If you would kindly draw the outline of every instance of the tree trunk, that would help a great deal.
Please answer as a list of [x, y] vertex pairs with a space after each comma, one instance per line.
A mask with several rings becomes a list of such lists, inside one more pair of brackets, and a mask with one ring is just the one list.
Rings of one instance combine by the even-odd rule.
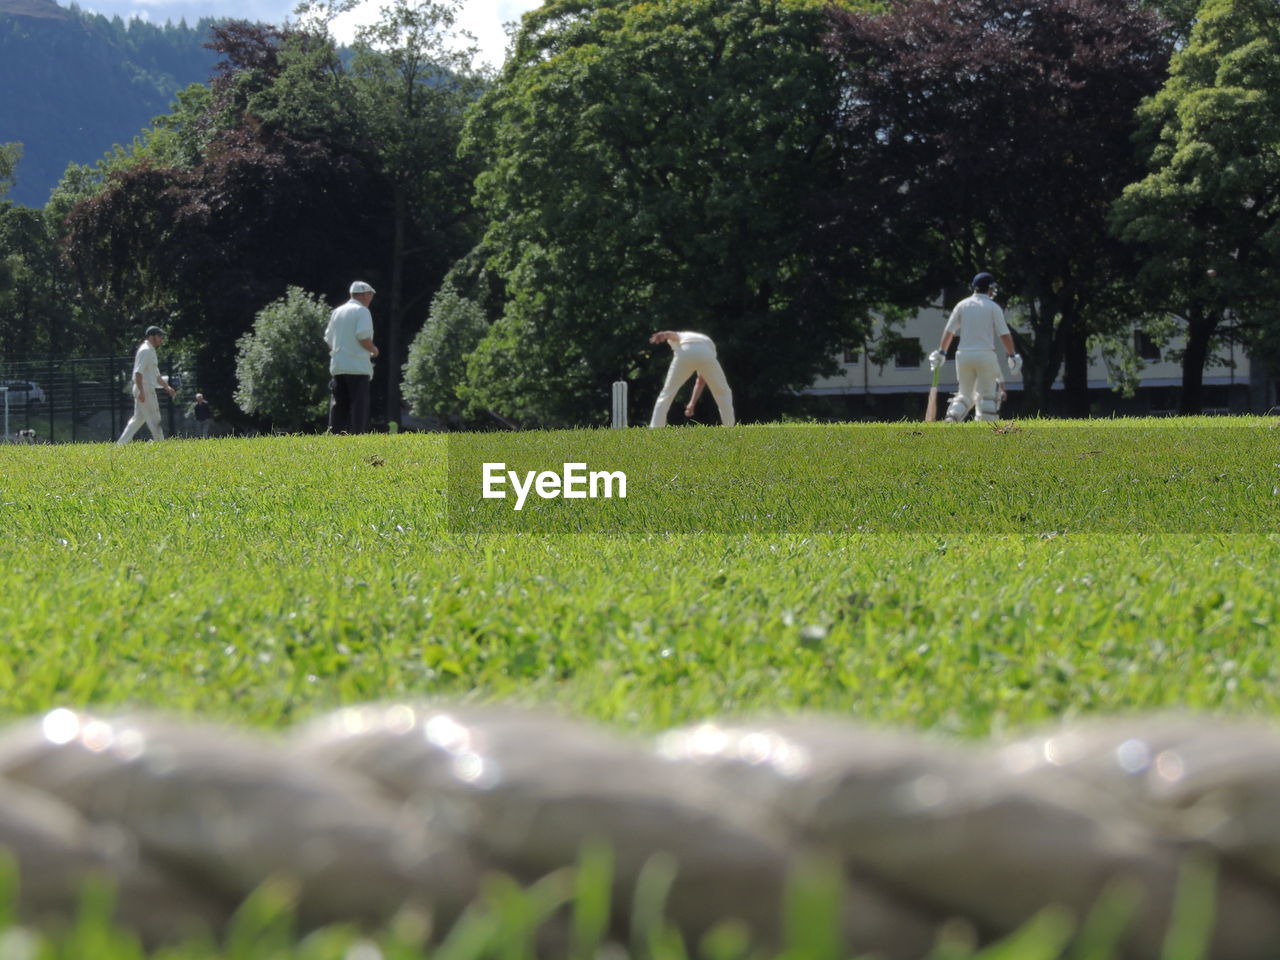
[[1029, 320], [1033, 339], [1029, 351], [1031, 361], [1028, 365], [1029, 379], [1025, 380], [1027, 414], [1044, 413], [1049, 411], [1052, 389], [1062, 361], [1062, 350], [1056, 339], [1053, 318], [1056, 314], [1056, 308], [1051, 305], [1047, 308], [1043, 301], [1031, 305]]
[[403, 183], [397, 183], [394, 189], [393, 204], [393, 242], [389, 317], [386, 341], [386, 370], [387, 384], [385, 413], [388, 423], [400, 421], [400, 385], [402, 362], [400, 356], [400, 345], [404, 307], [403, 302], [403, 276], [405, 256], [405, 234], [407, 215], [407, 189]]
[[1088, 391], [1088, 355], [1087, 342], [1074, 316], [1064, 311], [1062, 323], [1062, 338], [1064, 366], [1064, 387], [1067, 417], [1086, 418], [1090, 415], [1090, 401]]
[[1187, 340], [1182, 359], [1182, 386], [1179, 404], [1179, 414], [1200, 414], [1203, 409], [1203, 374], [1209, 351], [1209, 345], [1217, 326], [1217, 316], [1192, 310], [1188, 318]]

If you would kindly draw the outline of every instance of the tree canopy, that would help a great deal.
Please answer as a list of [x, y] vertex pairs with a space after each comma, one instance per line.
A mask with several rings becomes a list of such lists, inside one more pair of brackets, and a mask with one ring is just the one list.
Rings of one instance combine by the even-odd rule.
[[1132, 0], [939, 0], [931, 2], [894, 1], [885, 14], [837, 12], [830, 46], [843, 71], [844, 95], [841, 122], [847, 168], [844, 227], [851, 243], [872, 231], [881, 268], [900, 283], [894, 298], [932, 299], [940, 289], [955, 293], [979, 270], [991, 270], [1021, 309], [1020, 344], [1029, 361], [1025, 377], [1034, 401], [1042, 404], [1065, 359], [1068, 390], [1084, 394], [1087, 336], [1106, 314], [1095, 309], [1095, 297], [1129, 269], [1125, 250], [1105, 239], [1108, 207], [1138, 172], [1131, 144], [1134, 110], [1162, 81], [1170, 43], [1158, 17]]
[[1280, 55], [1280, 12], [1272, 0], [1206, 0], [1186, 47], [1174, 56], [1166, 84], [1139, 110], [1148, 174], [1126, 189], [1115, 210], [1114, 225], [1119, 235], [1139, 248], [1144, 256], [1137, 280], [1147, 300], [1185, 318], [1188, 327], [1181, 410], [1198, 413], [1202, 403], [1202, 371], [1215, 337], [1230, 336], [1247, 342], [1276, 336], [1275, 310], [1280, 298]]
[[468, 389], [476, 402], [533, 423], [598, 422], [610, 381], [645, 375], [639, 395], [656, 390], [665, 357], [648, 354], [646, 333], [662, 328], [699, 329], [713, 336], [735, 377], [735, 389], [748, 416], [775, 412], [780, 398], [829, 367], [834, 343], [859, 336], [863, 312], [853, 296], [859, 270], [821, 229], [838, 171], [831, 125], [837, 94], [833, 66], [820, 46], [827, 24], [824, 5], [803, 0], [661, 0], [643, 5], [611, 0], [556, 0], [527, 15], [503, 75], [469, 118], [465, 146], [478, 161], [477, 201], [486, 217], [490, 264], [505, 284], [509, 297], [472, 360]]
[[[525, 16], [510, 58], [496, 79], [472, 72], [452, 40], [459, 0], [390, 0], [348, 51], [336, 47], [328, 26], [356, 0], [308, 0], [285, 28], [231, 21], [211, 25], [212, 78], [179, 90], [170, 111], [92, 166], [70, 164], [42, 212], [0, 203], [0, 323], [9, 360], [70, 347], [80, 354], [130, 349], [148, 323], [165, 325], [218, 406], [231, 408], [237, 341], [263, 307], [299, 287], [338, 303], [357, 276], [377, 287], [374, 410], [398, 418], [401, 374], [416, 408], [467, 419], [490, 414], [533, 426], [603, 423], [610, 381], [629, 379], [637, 412], [658, 390], [668, 355], [647, 343], [653, 329], [701, 329], [716, 339], [744, 419], [773, 418], [799, 405], [797, 394], [849, 347], [878, 363], [895, 352], [894, 319], [961, 294], [979, 269], [997, 273], [1023, 355], [1032, 409], [1043, 406], [1061, 370], [1071, 413], [1088, 413], [1087, 359], [1100, 346], [1122, 374], [1132, 325], [1167, 330], [1173, 313], [1187, 322], [1183, 409], [1198, 410], [1200, 371], [1217, 344], [1231, 339], [1280, 353], [1277, 268], [1280, 60], [1273, 0], [677, 0], [552, 0]], [[0, 198], [23, 147], [0, 144]], [[889, 333], [866, 344], [872, 315]]]
[[50, 355], [62, 349], [70, 327], [69, 292], [65, 277], [60, 269], [57, 241], [41, 211], [0, 202], [0, 360], [26, 360]]
[[[236, 341], [261, 307], [294, 286], [342, 298], [350, 281], [359, 276], [389, 294], [390, 319], [375, 306], [375, 320], [394, 330], [412, 307], [423, 311], [449, 266], [469, 248], [474, 237], [464, 164], [456, 156], [462, 114], [475, 95], [470, 80], [453, 82], [447, 69], [431, 59], [437, 51], [425, 34], [407, 33], [393, 50], [360, 45], [349, 69], [326, 34], [230, 22], [213, 30], [213, 44], [222, 57], [210, 88], [185, 92], [173, 113], [161, 119], [107, 170], [102, 187], [72, 205], [67, 218], [67, 250], [89, 300], [119, 317], [119, 336], [158, 316], [175, 335], [200, 342], [202, 374], [229, 401]], [[418, 17], [428, 34], [439, 4], [424, 0], [396, 7], [400, 18]], [[378, 369], [383, 392], [393, 396], [401, 364], [390, 356]], [[404, 58], [421, 57], [408, 74]]]
[[22, 145], [18, 143], [0, 143], [0, 199], [1, 201], [12, 187], [15, 180], [15, 172], [22, 155]]

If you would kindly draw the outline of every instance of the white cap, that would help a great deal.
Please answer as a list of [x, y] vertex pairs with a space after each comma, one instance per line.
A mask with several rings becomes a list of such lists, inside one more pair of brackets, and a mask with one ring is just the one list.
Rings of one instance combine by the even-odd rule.
[[358, 280], [352, 283], [349, 291], [351, 295], [369, 293], [375, 293], [374, 288], [366, 282]]

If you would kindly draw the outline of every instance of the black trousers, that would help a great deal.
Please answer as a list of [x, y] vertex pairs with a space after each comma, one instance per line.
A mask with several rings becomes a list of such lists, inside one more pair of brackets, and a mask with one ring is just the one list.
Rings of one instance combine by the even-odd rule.
[[370, 377], [366, 375], [351, 375], [337, 374], [330, 380], [331, 400], [329, 410], [328, 425], [330, 433], [348, 433], [355, 434], [368, 432], [370, 413]]

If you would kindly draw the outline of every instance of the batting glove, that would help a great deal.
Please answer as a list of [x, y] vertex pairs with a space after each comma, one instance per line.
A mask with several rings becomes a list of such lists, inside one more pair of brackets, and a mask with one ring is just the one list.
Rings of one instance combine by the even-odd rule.
[[1009, 371], [1011, 376], [1019, 376], [1022, 366], [1022, 359], [1020, 354], [1015, 353], [1008, 356], [1007, 361]]
[[945, 361], [945, 356], [939, 350], [935, 350], [928, 355], [928, 360], [931, 372], [936, 370], [942, 366]]

